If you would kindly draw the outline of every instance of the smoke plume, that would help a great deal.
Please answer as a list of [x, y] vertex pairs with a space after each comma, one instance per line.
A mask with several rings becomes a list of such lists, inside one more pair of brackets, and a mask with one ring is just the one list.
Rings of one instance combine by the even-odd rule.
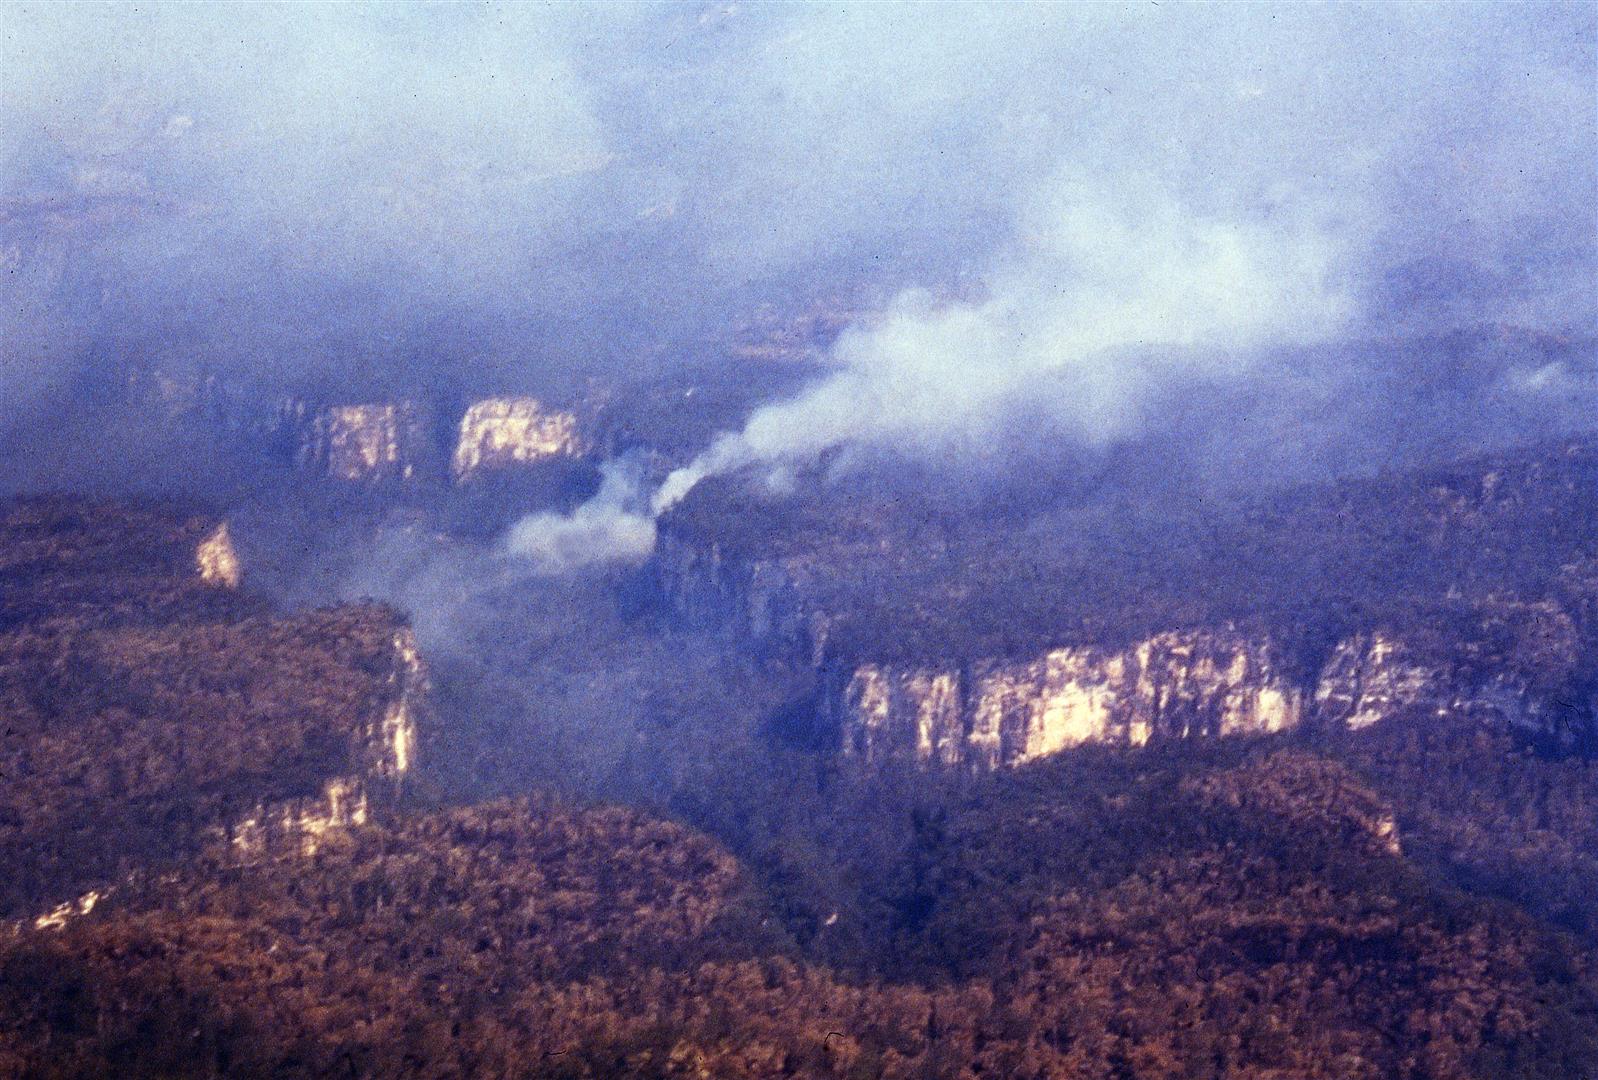
[[506, 553], [528, 561], [534, 569], [543, 574], [562, 574], [593, 564], [642, 560], [654, 549], [655, 523], [642, 490], [641, 473], [637, 465], [620, 459], [606, 464], [599, 492], [567, 516], [547, 511], [527, 516], [513, 526], [504, 540]]
[[657, 513], [671, 507], [704, 477], [753, 463], [775, 467], [809, 460], [837, 446], [869, 446], [944, 458], [973, 458], [1005, 427], [1026, 420], [1041, 441], [1063, 437], [1095, 447], [1132, 434], [1141, 425], [1153, 391], [1180, 375], [1200, 373], [1227, 380], [1248, 377], [1268, 347], [1328, 339], [1346, 329], [1355, 313], [1344, 262], [1346, 250], [1298, 205], [1267, 206], [1254, 221], [1198, 217], [1162, 193], [1135, 190], [1131, 179], [1115, 195], [1078, 183], [1058, 182], [1040, 195], [1022, 252], [988, 275], [986, 299], [940, 305], [922, 290], [906, 291], [872, 323], [847, 330], [832, 352], [837, 371], [801, 396], [757, 410], [742, 430], [722, 436], [698, 459], [669, 475], [652, 500]]
[[[1216, 379], [1311, 401], [1347, 371], [1343, 343], [1499, 324], [1590, 340], [1598, 259], [1598, 131], [1593, 94], [1598, 17], [1591, 5], [746, 5], [504, 6], [60, 5], [8, 2], [0, 11], [0, 405], [0, 444], [31, 452], [39, 415], [78, 406], [86, 380], [115, 382], [129, 367], [186, 367], [267, 393], [320, 394], [355, 399], [527, 392], [554, 399], [595, 378], [609, 385], [656, 376], [679, 357], [717, 361], [730, 329], [763, 303], [788, 310], [820, 294], [897, 296], [857, 322], [829, 352], [830, 374], [796, 399], [759, 410], [653, 497], [667, 506], [699, 475], [748, 462], [782, 465], [836, 446], [980, 459], [997, 427], [1094, 446], [1144, 430], [1183, 379]], [[1551, 386], [1591, 390], [1586, 372], [1510, 372], [1488, 377], [1543, 404]], [[1278, 380], [1280, 348], [1318, 348], [1322, 369]], [[648, 532], [626, 514], [609, 515], [626, 532]]]

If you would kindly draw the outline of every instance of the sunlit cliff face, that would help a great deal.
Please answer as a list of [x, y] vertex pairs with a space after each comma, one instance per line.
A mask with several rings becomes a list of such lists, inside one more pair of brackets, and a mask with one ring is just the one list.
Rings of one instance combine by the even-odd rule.
[[389, 779], [401, 779], [412, 769], [417, 739], [415, 715], [417, 700], [427, 693], [427, 677], [417, 646], [414, 632], [408, 628], [396, 634], [393, 643], [394, 666], [389, 680], [394, 696], [371, 740], [374, 772]]
[[440, 446], [427, 434], [422, 419], [427, 407], [408, 400], [339, 405], [321, 409], [292, 407], [284, 411], [282, 422], [294, 432], [296, 460], [300, 467], [331, 479], [348, 482], [410, 481], [436, 477], [431, 465], [449, 455], [449, 477], [458, 483], [495, 470], [530, 465], [553, 459], [578, 457], [587, 450], [574, 413], [552, 409], [532, 397], [497, 397], [476, 401], [462, 415], [453, 449]]
[[1442, 670], [1391, 662], [1396, 647], [1378, 636], [1361, 657], [1362, 640], [1342, 644], [1310, 693], [1276, 672], [1268, 644], [1235, 639], [1218, 644], [1213, 634], [1162, 634], [1120, 654], [1089, 648], [1053, 650], [1033, 662], [990, 661], [949, 668], [898, 668], [870, 663], [854, 669], [837, 702], [843, 754], [873, 763], [896, 758], [926, 768], [987, 769], [1021, 764], [1084, 744], [1142, 746], [1153, 738], [1203, 738], [1273, 733], [1297, 726], [1313, 713], [1327, 722], [1357, 730], [1411, 709], [1437, 714], [1486, 715], [1525, 726], [1537, 720], [1535, 704], [1522, 688], [1506, 682], [1473, 689], [1453, 684]]
[[385, 479], [410, 479], [415, 473], [414, 446], [417, 438], [414, 411], [405, 404], [384, 403], [335, 406], [324, 411], [313, 420], [308, 438], [299, 450], [300, 464], [314, 468], [335, 479], [350, 481]]
[[578, 456], [584, 448], [578, 432], [577, 419], [573, 413], [548, 409], [535, 398], [492, 398], [472, 404], [461, 420], [458, 441], [452, 458], [451, 473], [457, 479], [465, 479], [484, 471], [511, 465], [533, 463], [550, 458]]
[[417, 741], [416, 716], [419, 701], [428, 691], [428, 680], [411, 630], [398, 631], [392, 640], [392, 666], [388, 679], [388, 698], [359, 734], [352, 749], [352, 774], [328, 779], [319, 797], [301, 798], [259, 807], [219, 830], [239, 858], [254, 858], [285, 844], [305, 855], [314, 855], [330, 832], [364, 824], [371, 818], [373, 798], [381, 798], [405, 780], [415, 765]]
[[223, 522], [205, 539], [196, 548], [196, 561], [201, 579], [227, 588], [238, 588], [242, 577], [240, 560], [232, 543], [227, 523]]
[[844, 753], [870, 761], [898, 757], [921, 766], [984, 769], [1020, 764], [1091, 742], [1142, 746], [1153, 737], [1180, 738], [1278, 732], [1300, 723], [1303, 694], [1282, 676], [1273, 645], [1230, 632], [1162, 633], [1121, 652], [1090, 648], [1055, 649], [1033, 661], [990, 660], [946, 669], [899, 669], [872, 664], [855, 669], [843, 691], [839, 721]]
[[[98, 335], [129, 335], [153, 355], [182, 345], [285, 392], [309, 379], [352, 401], [372, 394], [369, 366], [483, 393], [538, 384], [526, 326], [598, 346], [562, 350], [561, 363], [627, 374], [636, 326], [671, 335], [674, 349], [747, 319], [748, 307], [867, 278], [871, 296], [978, 289], [994, 299], [954, 305], [962, 317], [905, 320], [858, 355], [897, 364], [896, 338], [918, 328], [939, 347], [905, 357], [967, 354], [974, 335], [1002, 362], [1029, 373], [1054, 345], [1170, 341], [1304, 340], [1355, 318], [1372, 331], [1496, 320], [1558, 329], [1591, 321], [1592, 229], [1568, 208], [1592, 202], [1592, 12], [1582, 5], [1331, 9], [1281, 4], [1230, 11], [1150, 5], [724, 6], [633, 5], [595, 20], [577, 5], [432, 9], [39, 5], [8, 19], [0, 258], [0, 334], [11, 348], [0, 393], [107, 362]], [[756, 362], [804, 353], [860, 319], [843, 303], [772, 339], [759, 329], [735, 351]], [[451, 348], [437, 328], [472, 325], [509, 356], [490, 376], [479, 348]], [[886, 403], [908, 429], [922, 410], [902, 392]], [[870, 413], [878, 404], [853, 395], [823, 403]], [[1303, 55], [1318, 57], [1316, 78], [1303, 78]], [[951, 442], [935, 417], [931, 444]]]
[[[329, 831], [365, 824], [371, 816], [374, 797], [379, 801], [407, 778], [416, 763], [417, 732], [416, 719], [420, 701], [430, 689], [413, 631], [406, 627], [394, 633], [386, 693], [351, 745], [350, 773], [326, 780], [320, 796], [259, 805], [242, 817], [218, 829], [238, 857], [254, 858], [284, 843], [306, 855], [315, 854]], [[225, 523], [206, 544], [228, 539]], [[228, 552], [236, 576], [239, 561], [229, 545]]]
[[1230, 631], [1164, 632], [1121, 652], [1088, 647], [1050, 650], [1033, 661], [990, 660], [933, 667], [868, 664], [855, 667], [831, 703], [845, 755], [871, 763], [897, 759], [920, 767], [983, 770], [1020, 764], [1088, 743], [1139, 747], [1154, 739], [1205, 738], [1280, 732], [1311, 720], [1328, 729], [1358, 730], [1401, 716], [1462, 717], [1537, 733], [1550, 733], [1549, 702], [1517, 675], [1503, 671], [1483, 680], [1470, 680], [1436, 657], [1427, 660], [1407, 643], [1382, 632], [1357, 634], [1337, 644], [1317, 674], [1308, 683], [1285, 676], [1272, 643]]

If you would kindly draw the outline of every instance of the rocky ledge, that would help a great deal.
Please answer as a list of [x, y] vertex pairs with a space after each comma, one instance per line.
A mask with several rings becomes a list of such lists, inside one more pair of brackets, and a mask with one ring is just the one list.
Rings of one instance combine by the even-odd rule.
[[862, 762], [904, 761], [928, 768], [981, 770], [1027, 762], [1086, 742], [1138, 746], [1156, 740], [1275, 732], [1306, 725], [1353, 730], [1396, 717], [1459, 717], [1505, 725], [1567, 749], [1592, 747], [1598, 728], [1598, 441], [1587, 439], [1529, 448], [1414, 474], [1316, 486], [1120, 523], [1063, 516], [1055, 529], [1031, 522], [1010, 536], [937, 518], [924, 507], [809, 495], [776, 504], [729, 484], [701, 486], [681, 513], [665, 519], [648, 577], [661, 612], [681, 627], [729, 636], [749, 651], [816, 672], [807, 737]]

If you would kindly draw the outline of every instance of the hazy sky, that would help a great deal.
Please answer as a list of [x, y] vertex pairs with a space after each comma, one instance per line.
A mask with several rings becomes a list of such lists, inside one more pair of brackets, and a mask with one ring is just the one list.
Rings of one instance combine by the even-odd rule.
[[[1071, 366], [1072, 423], [1083, 435], [1113, 436], [1137, 411], [1140, 380], [1260, 348], [1491, 322], [1591, 333], [1598, 243], [1594, 4], [1082, 5], [94, 5], [11, 3], [0, 7], [0, 257], [4, 262], [4, 393], [34, 395], [76, 368], [134, 354], [194, 356], [267, 382], [538, 381], [540, 369], [627, 367], [657, 341], [716, 332], [754, 302], [874, 278], [906, 290], [883, 319], [846, 336], [838, 358], [856, 382], [832, 387], [840, 408], [883, 407], [883, 383], [929, 388], [887, 408], [904, 422], [958, 401], [975, 414], [1011, 394], [1014, 380]], [[913, 287], [937, 288], [958, 274], [977, 283], [980, 302], [939, 309]], [[1129, 348], [1166, 350], [1157, 365], [1102, 362]], [[799, 419], [813, 441], [855, 423], [832, 408], [833, 432]], [[932, 443], [958, 442], [965, 420], [955, 415]]]

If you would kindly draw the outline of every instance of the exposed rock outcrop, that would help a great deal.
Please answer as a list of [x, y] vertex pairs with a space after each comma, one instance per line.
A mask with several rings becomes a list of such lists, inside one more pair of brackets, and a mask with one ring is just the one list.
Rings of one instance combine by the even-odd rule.
[[577, 419], [574, 413], [549, 409], [536, 399], [508, 397], [482, 400], [471, 405], [462, 418], [451, 464], [451, 475], [458, 480], [467, 479], [486, 471], [538, 462], [549, 458], [576, 457], [584, 452], [584, 444], [579, 435]]
[[1598, 632], [1592, 524], [1598, 503], [1598, 445], [1574, 439], [1405, 475], [1320, 485], [1161, 515], [1082, 521], [1065, 514], [1054, 533], [1033, 522], [1009, 536], [988, 521], [968, 529], [944, 507], [818, 483], [802, 495], [779, 499], [733, 477], [701, 485], [663, 520], [651, 573], [658, 604], [681, 626], [728, 635], [749, 651], [816, 668], [819, 686], [814, 701], [795, 706], [795, 735], [866, 762], [901, 760], [931, 768], [984, 769], [1019, 763], [1088, 742], [1140, 745], [1151, 740], [1277, 731], [1308, 723], [1330, 729], [1359, 729], [1394, 718], [1456, 718], [1501, 725], [1567, 749], [1598, 746]]
[[123, 505], [56, 498], [12, 501], [1, 516], [0, 691], [7, 713], [0, 754], [0, 855], [12, 873], [0, 883], [0, 917], [56, 925], [139, 873], [161, 873], [217, 845], [244, 855], [280, 840], [295, 851], [315, 849], [330, 830], [373, 817], [398, 793], [416, 765], [418, 716], [425, 710], [427, 680], [410, 630], [394, 610], [363, 604], [285, 614], [238, 587], [239, 561], [224, 523], [151, 505]]
[[[1439, 642], [1435, 627], [1416, 627], [1409, 635], [1381, 629], [1358, 633], [1338, 643], [1324, 663], [1314, 692], [1315, 710], [1321, 722], [1357, 730], [1399, 715], [1455, 716], [1486, 723], [1501, 723], [1524, 732], [1570, 744], [1582, 738], [1591, 713], [1578, 702], [1582, 667], [1575, 627], [1569, 617], [1548, 604], [1496, 605], [1465, 629], [1454, 626], [1448, 639]], [[1500, 640], [1483, 641], [1484, 630], [1497, 630]]]
[[898, 758], [926, 767], [985, 769], [1018, 764], [1086, 743], [1145, 744], [1153, 738], [1183, 738], [1280, 731], [1298, 725], [1304, 714], [1304, 693], [1285, 677], [1274, 646], [1229, 630], [1162, 633], [1122, 650], [1090, 646], [1054, 649], [1031, 661], [988, 660], [942, 669], [865, 664], [852, 670], [842, 688], [826, 699], [845, 754], [869, 762]]
[[[50, 910], [35, 917], [31, 923], [35, 930], [58, 930], [64, 928], [72, 919], [90, 914], [112, 888], [108, 886], [106, 890], [91, 890], [72, 900], [64, 901]], [[13, 926], [14, 931], [21, 929], [21, 924]]]
[[[359, 727], [348, 742], [347, 774], [326, 779], [319, 795], [259, 802], [231, 820], [207, 829], [207, 844], [220, 844], [236, 859], [247, 862], [284, 851], [314, 856], [331, 832], [376, 820], [381, 810], [395, 798], [416, 762], [417, 713], [424, 709], [429, 683], [410, 628], [402, 628], [394, 634], [391, 670], [384, 681], [387, 689], [367, 722]], [[13, 932], [30, 923], [36, 929], [62, 929], [72, 920], [90, 913], [100, 901], [121, 891], [126, 882], [107, 882], [73, 899], [63, 901], [33, 917], [11, 923]], [[137, 872], [129, 880], [140, 880]]]
[[334, 405], [312, 415], [295, 451], [297, 465], [337, 480], [359, 482], [413, 479], [424, 456], [425, 439], [417, 408], [407, 402]]
[[1441, 671], [1417, 663], [1404, 647], [1380, 632], [1361, 634], [1337, 644], [1315, 689], [1315, 705], [1321, 713], [1353, 730], [1367, 727], [1401, 710], [1420, 707], [1436, 710], [1448, 696]]
[[366, 723], [357, 730], [349, 745], [349, 774], [328, 779], [319, 796], [258, 804], [247, 813], [214, 831], [214, 838], [227, 841], [238, 855], [246, 858], [296, 845], [303, 854], [314, 854], [328, 831], [367, 823], [376, 804], [391, 800], [415, 763], [417, 740], [416, 714], [423, 706], [429, 684], [410, 629], [403, 628], [394, 635], [392, 668], [385, 682], [390, 689]]
[[1462, 716], [1572, 743], [1590, 723], [1594, 704], [1580, 689], [1580, 640], [1570, 619], [1550, 604], [1465, 604], [1446, 627], [1419, 624], [1407, 634], [1383, 628], [1360, 630], [1335, 643], [1322, 662], [1306, 671], [1284, 663], [1283, 650], [1268, 637], [1227, 627], [1161, 631], [1122, 649], [1087, 645], [1043, 649], [1030, 657], [906, 662], [830, 655], [829, 638], [835, 622], [817, 598], [818, 590], [803, 560], [728, 558], [716, 544], [698, 547], [664, 531], [651, 567], [660, 603], [680, 626], [729, 635], [754, 652], [816, 667], [820, 673], [818, 720], [844, 755], [868, 763], [897, 759], [923, 767], [979, 770], [1018, 764], [1088, 742], [1139, 746], [1151, 740], [1282, 731], [1307, 722], [1356, 730], [1398, 715]]
[[664, 530], [659, 536], [648, 570], [659, 603], [673, 620], [688, 628], [726, 634], [758, 654], [783, 656], [819, 667], [825, 654], [831, 623], [825, 611], [809, 600], [809, 576], [799, 563], [775, 559], [749, 560], [726, 557], [716, 544], [701, 548]]
[[231, 539], [227, 523], [223, 521], [196, 547], [196, 561], [201, 580], [228, 588], [238, 588], [242, 578], [241, 562]]
[[1559, 616], [1538, 611], [1557, 630], [1542, 632], [1539, 678], [1527, 672], [1528, 657], [1511, 653], [1483, 656], [1480, 640], [1465, 636], [1444, 649], [1435, 640], [1417, 644], [1383, 630], [1359, 632], [1337, 643], [1312, 679], [1291, 676], [1272, 641], [1229, 629], [1162, 632], [1120, 651], [1089, 646], [1049, 650], [1033, 660], [985, 660], [943, 667], [863, 663], [830, 675], [823, 693], [824, 722], [837, 734], [842, 754], [870, 763], [893, 759], [924, 767], [980, 770], [1018, 764], [1086, 743], [1139, 746], [1158, 738], [1189, 738], [1272, 733], [1311, 721], [1323, 728], [1361, 729], [1395, 717], [1452, 717], [1501, 725], [1569, 745], [1581, 738], [1591, 714], [1563, 697], [1559, 656], [1573, 646], [1558, 635]]

